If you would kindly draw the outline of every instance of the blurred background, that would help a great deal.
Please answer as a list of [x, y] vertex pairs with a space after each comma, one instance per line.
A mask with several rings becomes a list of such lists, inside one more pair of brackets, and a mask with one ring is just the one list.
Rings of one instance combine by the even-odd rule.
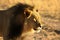
[[[0, 0], [0, 10], [5, 10], [13, 6], [18, 3], [24, 3], [35, 6], [36, 10], [37, 8], [39, 12], [42, 19], [42, 21], [44, 24], [43, 31], [42, 29], [40, 33], [36, 35], [37, 34], [34, 34], [39, 37], [35, 40], [59, 40], [60, 40], [60, 0]], [[38, 35], [39, 35], [40, 36], [38, 36]], [[39, 38], [40, 39], [38, 39], [38, 38]]]

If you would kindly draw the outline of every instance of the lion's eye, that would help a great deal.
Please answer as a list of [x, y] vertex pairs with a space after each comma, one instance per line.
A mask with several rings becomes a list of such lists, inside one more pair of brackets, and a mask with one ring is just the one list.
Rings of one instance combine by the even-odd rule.
[[36, 21], [35, 17], [33, 20], [36, 22]]

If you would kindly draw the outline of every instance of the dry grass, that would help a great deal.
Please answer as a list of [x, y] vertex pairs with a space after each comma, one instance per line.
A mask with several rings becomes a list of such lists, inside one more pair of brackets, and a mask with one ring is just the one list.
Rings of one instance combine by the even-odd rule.
[[[60, 34], [58, 34], [55, 32], [53, 31], [55, 30], [59, 30], [60, 32], [60, 7], [59, 3], [60, 5], [60, 0], [34, 0], [32, 1], [28, 0], [22, 1], [24, 0], [19, 1], [19, 0], [18, 1], [16, 0], [12, 1], [12, 0], [7, 1], [9, 0], [0, 0], [1, 1], [0, 4], [0, 9], [6, 9], [19, 2], [26, 3], [31, 5], [35, 5], [35, 6], [39, 11], [42, 18], [42, 22], [45, 24], [42, 31], [40, 33], [36, 33], [32, 35], [29, 35], [24, 38], [24, 40], [60, 40]], [[1, 36], [0, 39], [1, 40], [2, 40]], [[28, 2], [27, 3], [27, 1], [28, 1]], [[32, 2], [33, 2], [33, 3], [32, 4]], [[38, 4], [38, 5], [37, 6], [37, 4]]]

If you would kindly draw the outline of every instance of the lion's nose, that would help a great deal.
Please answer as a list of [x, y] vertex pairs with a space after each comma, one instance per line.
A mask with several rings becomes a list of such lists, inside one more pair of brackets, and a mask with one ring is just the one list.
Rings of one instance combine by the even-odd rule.
[[37, 32], [35, 33], [39, 33], [40, 32], [42, 28], [40, 23], [36, 21], [36, 27], [33, 29]]

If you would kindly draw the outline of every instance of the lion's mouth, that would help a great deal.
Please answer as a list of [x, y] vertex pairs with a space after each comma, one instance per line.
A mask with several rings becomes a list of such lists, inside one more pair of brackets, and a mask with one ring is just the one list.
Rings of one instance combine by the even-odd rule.
[[42, 29], [43, 28], [39, 27], [34, 31], [37, 33], [39, 33]]

